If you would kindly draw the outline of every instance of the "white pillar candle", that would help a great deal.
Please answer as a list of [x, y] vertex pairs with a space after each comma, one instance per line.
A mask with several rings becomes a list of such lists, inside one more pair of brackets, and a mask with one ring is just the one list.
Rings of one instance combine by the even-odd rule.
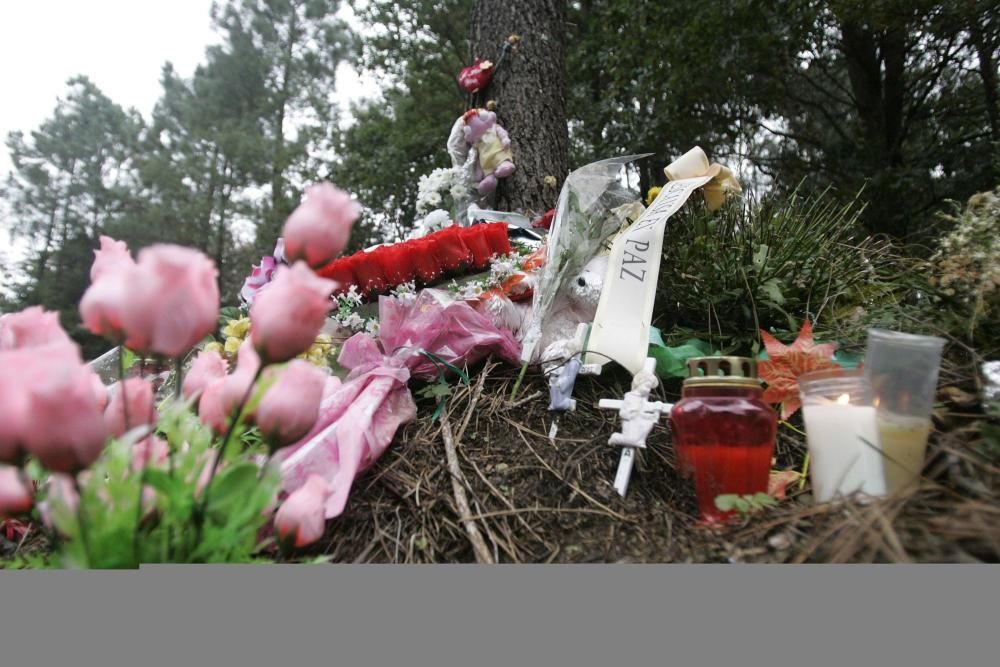
[[810, 454], [810, 474], [815, 502], [827, 502], [840, 495], [846, 496], [858, 492], [873, 496], [885, 495], [885, 485], [876, 412], [874, 407], [850, 404], [848, 395], [844, 394], [835, 402], [807, 402], [802, 408], [807, 434], [808, 449]]

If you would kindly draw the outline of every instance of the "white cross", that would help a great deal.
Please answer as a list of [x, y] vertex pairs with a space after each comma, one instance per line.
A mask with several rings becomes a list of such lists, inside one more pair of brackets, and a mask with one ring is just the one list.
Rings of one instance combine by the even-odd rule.
[[609, 440], [609, 444], [623, 447], [614, 483], [614, 487], [623, 498], [626, 494], [634, 462], [636, 449], [645, 448], [645, 442], [652, 429], [662, 416], [669, 413], [674, 404], [648, 401], [649, 393], [660, 383], [655, 374], [655, 358], [647, 358], [642, 370], [633, 377], [632, 390], [625, 394], [624, 400], [600, 399], [598, 407], [602, 409], [618, 409], [622, 421], [621, 432], [612, 434]]

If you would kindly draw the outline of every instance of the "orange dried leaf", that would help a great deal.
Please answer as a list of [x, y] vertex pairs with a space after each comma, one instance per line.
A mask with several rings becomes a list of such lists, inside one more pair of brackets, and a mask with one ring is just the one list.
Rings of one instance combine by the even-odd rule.
[[786, 498], [786, 489], [789, 484], [796, 482], [800, 479], [801, 474], [794, 470], [775, 471], [771, 470], [768, 481], [767, 494], [779, 500]]

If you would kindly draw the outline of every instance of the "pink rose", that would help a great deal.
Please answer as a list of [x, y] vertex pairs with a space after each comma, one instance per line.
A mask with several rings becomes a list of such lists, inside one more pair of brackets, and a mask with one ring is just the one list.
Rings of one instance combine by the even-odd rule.
[[90, 273], [91, 283], [95, 282], [110, 269], [120, 266], [134, 266], [135, 263], [130, 254], [126, 243], [102, 235], [100, 238], [101, 248], [94, 251], [95, 257]]
[[[202, 493], [212, 478], [213, 467], [218, 457], [218, 450], [213, 448], [208, 450], [202, 455], [203, 463], [196, 482], [194, 494], [196, 498], [200, 498]], [[217, 471], [223, 467], [225, 463], [219, 463]]]
[[276, 271], [278, 264], [275, 258], [270, 256], [264, 256], [261, 260], [261, 265], [253, 265], [251, 274], [246, 278], [240, 293], [241, 296], [247, 303], [252, 305], [256, 296], [270, 284]]
[[157, 421], [157, 415], [154, 405], [154, 394], [152, 384], [141, 378], [129, 378], [124, 381], [124, 385], [119, 384], [104, 414], [105, 423], [110, 437], [120, 437], [129, 430], [144, 425], [155, 425]]
[[294, 210], [285, 223], [283, 234], [285, 253], [289, 261], [304, 260], [312, 267], [319, 268], [338, 256], [347, 244], [352, 226], [361, 213], [361, 206], [346, 193], [330, 183], [320, 183], [306, 188], [304, 201]]
[[34, 306], [25, 309], [18, 313], [13, 313], [0, 316], [0, 349], [20, 349], [52, 344], [74, 344], [61, 326], [58, 313], [45, 311], [41, 306]]
[[[23, 433], [29, 417], [27, 409], [27, 399], [24, 393], [14, 380], [4, 372], [0, 372], [0, 463], [15, 463], [20, 457], [23, 444]], [[9, 368], [0, 361], [0, 368]], [[7, 355], [0, 353], [0, 359]]]
[[306, 435], [315, 423], [318, 415], [327, 375], [313, 364], [295, 358], [283, 368], [265, 370], [265, 378], [278, 376], [263, 396], [252, 417], [266, 439], [280, 448], [294, 443]]
[[132, 291], [137, 285], [138, 271], [135, 266], [122, 262], [106, 266], [99, 271], [99, 278], [88, 287], [80, 301], [79, 310], [83, 324], [91, 332], [115, 342], [120, 342], [125, 336], [123, 314], [126, 302], [133, 296]]
[[204, 390], [208, 383], [214, 380], [225, 377], [227, 370], [227, 363], [221, 355], [214, 351], [202, 351], [195, 358], [183, 381], [182, 392], [186, 398], [190, 398]]
[[314, 342], [324, 323], [332, 304], [330, 296], [336, 285], [333, 281], [319, 278], [302, 262], [297, 262], [290, 268], [282, 268], [269, 288], [258, 296], [250, 311], [251, 323], [251, 337], [256, 350], [267, 363], [276, 363], [286, 361], [306, 351]]
[[56, 472], [76, 472], [92, 463], [101, 453], [107, 437], [107, 431], [98, 398], [95, 394], [90, 369], [84, 366], [70, 364], [41, 352], [32, 356], [25, 356], [18, 370], [22, 373], [21, 389], [25, 394], [29, 419], [24, 425], [22, 439], [26, 451], [34, 455], [44, 467]]
[[275, 526], [281, 541], [297, 548], [313, 543], [322, 537], [325, 527], [325, 503], [332, 493], [332, 489], [324, 478], [318, 475], [310, 475], [302, 486], [289, 495], [275, 515]]
[[[177, 358], [181, 356], [217, 327], [220, 298], [216, 280], [218, 272], [212, 260], [199, 251], [179, 246], [163, 244], [142, 249], [122, 310], [122, 321], [127, 338], [124, 344], [130, 348], [142, 352], [159, 354], [168, 358]], [[117, 271], [106, 277], [122, 275]]]
[[104, 384], [99, 375], [88, 367], [90, 380], [95, 398], [97, 400], [99, 407], [102, 411], [105, 410], [109, 402], [108, 388]]
[[229, 419], [246, 397], [260, 366], [260, 360], [249, 341], [245, 341], [240, 347], [235, 370], [227, 376], [210, 381], [205, 387], [199, 402], [199, 417], [203, 423], [211, 427], [217, 434], [226, 433]]
[[150, 436], [135, 444], [132, 451], [132, 468], [136, 471], [140, 471], [150, 464], [158, 466], [165, 464], [168, 459], [170, 450], [167, 442], [158, 436]]
[[44, 500], [37, 505], [43, 524], [50, 529], [55, 528], [51, 509], [54, 502], [63, 507], [70, 513], [75, 513], [79, 504], [79, 497], [71, 476], [59, 473], [55, 473], [50, 476]]
[[29, 484], [26, 484], [24, 475], [18, 468], [0, 465], [0, 518], [22, 514], [28, 512], [33, 505], [33, 494]]

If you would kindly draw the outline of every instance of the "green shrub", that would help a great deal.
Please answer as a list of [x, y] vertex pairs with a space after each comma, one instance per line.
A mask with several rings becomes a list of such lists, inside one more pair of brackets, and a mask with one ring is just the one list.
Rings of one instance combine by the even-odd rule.
[[852, 343], [862, 342], [868, 325], [898, 312], [903, 299], [913, 291], [916, 277], [906, 266], [888, 240], [865, 236], [858, 221], [862, 208], [856, 200], [843, 205], [828, 194], [806, 198], [794, 194], [788, 198], [757, 201], [752, 197], [734, 199], [714, 214], [701, 205], [690, 205], [668, 223], [660, 276], [660, 285], [654, 322], [670, 337], [707, 336], [713, 344], [727, 352], [751, 353], [757, 350], [758, 328], [776, 332], [796, 332], [807, 316], [825, 336]]

